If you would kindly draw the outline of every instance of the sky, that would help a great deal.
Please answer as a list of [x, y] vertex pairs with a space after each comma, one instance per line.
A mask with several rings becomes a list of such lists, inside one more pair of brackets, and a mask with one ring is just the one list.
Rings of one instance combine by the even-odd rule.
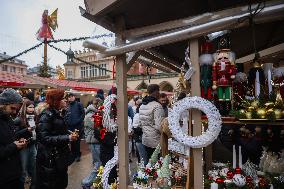
[[[79, 9], [79, 5], [85, 9], [84, 0], [0, 0], [0, 53], [6, 52], [9, 55], [13, 56], [39, 43], [36, 38], [36, 33], [41, 26], [41, 19], [43, 11], [47, 9], [50, 15], [58, 7], [58, 29], [53, 33], [54, 39], [62, 39], [79, 37], [92, 36], [104, 34], [109, 34], [110, 32], [92, 22], [81, 16]], [[34, 67], [42, 61], [43, 53], [43, 46], [39, 47], [39, 48], [19, 57], [19, 59], [24, 60], [29, 67]], [[66, 61], [66, 55], [63, 54], [53, 49], [48, 48], [48, 63], [53, 67], [60, 65], [62, 66]], [[71, 50], [81, 50], [83, 49], [82, 45], [83, 41], [68, 43], [53, 44], [67, 52], [71, 45]], [[100, 43], [106, 42], [110, 44], [113, 39], [104, 39], [102, 38], [97, 41]]]

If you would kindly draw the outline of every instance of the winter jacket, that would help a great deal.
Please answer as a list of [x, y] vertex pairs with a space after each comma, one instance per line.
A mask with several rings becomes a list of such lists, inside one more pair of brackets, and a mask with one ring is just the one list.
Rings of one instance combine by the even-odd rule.
[[84, 121], [84, 127], [85, 139], [86, 143], [91, 144], [98, 143], [99, 141], [95, 138], [94, 133], [94, 118], [92, 117], [97, 111], [97, 109], [92, 105], [90, 105], [87, 107], [86, 114]]
[[[62, 189], [67, 187], [68, 181], [67, 169], [68, 169], [69, 161], [71, 160], [70, 154], [70, 150], [68, 145], [69, 141], [68, 129], [58, 110], [48, 108], [44, 110], [40, 116], [39, 122], [39, 126], [37, 128], [38, 152], [37, 153], [37, 188], [55, 188]], [[56, 163], [56, 158], [62, 158], [63, 156], [66, 162], [62, 162], [62, 164], [68, 163], [65, 167], [59, 169]]]
[[134, 134], [133, 132], [133, 137], [135, 141], [136, 142], [141, 143], [142, 141], [142, 133], [143, 135], [142, 129], [139, 124], [139, 122], [140, 118], [139, 113], [137, 113], [134, 115], [133, 122], [133, 128]]
[[20, 157], [19, 151], [14, 143], [15, 139], [15, 136], [13, 128], [14, 128], [14, 124], [12, 120], [9, 115], [6, 114], [2, 111], [0, 111], [0, 171], [0, 185], [3, 184], [7, 183], [15, 179], [20, 178], [22, 171]]
[[81, 127], [82, 129], [84, 123], [85, 111], [83, 106], [80, 102], [74, 101], [75, 102], [70, 102], [66, 111], [65, 118], [65, 120], [67, 124], [69, 129], [73, 131], [74, 129], [78, 129], [81, 130]]
[[160, 141], [160, 135], [161, 135], [160, 131], [161, 127], [160, 127], [162, 119], [165, 117], [163, 108], [161, 104], [153, 97], [149, 96], [147, 96], [142, 100], [142, 104], [139, 111], [140, 118], [139, 125], [142, 129], [143, 133], [142, 138], [142, 144], [143, 144], [148, 147], [152, 148], [156, 148], [156, 147]]

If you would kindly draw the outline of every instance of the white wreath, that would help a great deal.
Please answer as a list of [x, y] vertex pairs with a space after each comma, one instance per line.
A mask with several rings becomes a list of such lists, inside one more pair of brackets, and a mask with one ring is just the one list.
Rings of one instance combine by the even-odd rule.
[[103, 127], [107, 129], [107, 131], [112, 132], [116, 131], [117, 127], [117, 124], [115, 120], [110, 118], [111, 111], [111, 107], [112, 103], [114, 103], [117, 98], [118, 97], [114, 94], [110, 94], [112, 95], [107, 96], [105, 100], [104, 101], [104, 105], [103, 103], [104, 108], [103, 121]]
[[115, 166], [118, 162], [118, 148], [116, 145], [114, 148], [114, 157], [107, 162], [105, 166], [103, 171], [102, 178], [103, 188], [105, 189], [109, 189], [110, 187], [109, 183], [108, 185], [108, 180], [110, 172]]
[[[217, 108], [209, 101], [200, 97], [194, 96], [196, 97], [187, 97], [175, 103], [173, 109], [169, 113], [168, 119], [169, 123], [169, 128], [173, 136], [178, 142], [182, 143], [187, 146], [194, 148], [200, 148], [205, 147], [212, 143], [218, 136], [221, 130], [221, 125], [222, 123], [221, 116]], [[202, 135], [193, 137], [187, 134], [183, 133], [179, 122], [180, 116], [182, 112], [188, 109], [192, 109], [193, 108], [198, 109], [204, 112], [208, 119], [208, 129]]]

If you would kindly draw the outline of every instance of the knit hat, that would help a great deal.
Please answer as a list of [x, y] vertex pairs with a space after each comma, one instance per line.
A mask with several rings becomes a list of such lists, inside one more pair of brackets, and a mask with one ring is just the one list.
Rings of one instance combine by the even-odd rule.
[[20, 94], [18, 93], [13, 89], [7, 89], [3, 91], [0, 95], [0, 105], [17, 104], [23, 103], [22, 102], [22, 98]]

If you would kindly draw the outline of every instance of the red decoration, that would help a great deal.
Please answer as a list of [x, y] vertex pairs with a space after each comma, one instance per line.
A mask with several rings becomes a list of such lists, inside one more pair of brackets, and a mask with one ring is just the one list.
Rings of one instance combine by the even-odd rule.
[[103, 117], [100, 112], [98, 112], [93, 115], [95, 127], [102, 127], [103, 126], [102, 121], [103, 121]]
[[252, 182], [253, 180], [250, 176], [246, 176], [246, 181], [248, 182]]
[[106, 130], [107, 129], [103, 128], [100, 130], [101, 140], [103, 140], [105, 136]]
[[228, 171], [227, 174], [227, 178], [229, 179], [233, 179], [234, 173], [230, 171]]
[[224, 183], [224, 179], [220, 178], [217, 178], [216, 181], [216, 183], [221, 184], [219, 183]]
[[241, 168], [237, 167], [235, 170], [235, 174], [241, 174]]
[[37, 39], [41, 41], [53, 39], [53, 37], [51, 29], [48, 24], [48, 12], [49, 11], [45, 10], [42, 15], [42, 25], [37, 34]]

